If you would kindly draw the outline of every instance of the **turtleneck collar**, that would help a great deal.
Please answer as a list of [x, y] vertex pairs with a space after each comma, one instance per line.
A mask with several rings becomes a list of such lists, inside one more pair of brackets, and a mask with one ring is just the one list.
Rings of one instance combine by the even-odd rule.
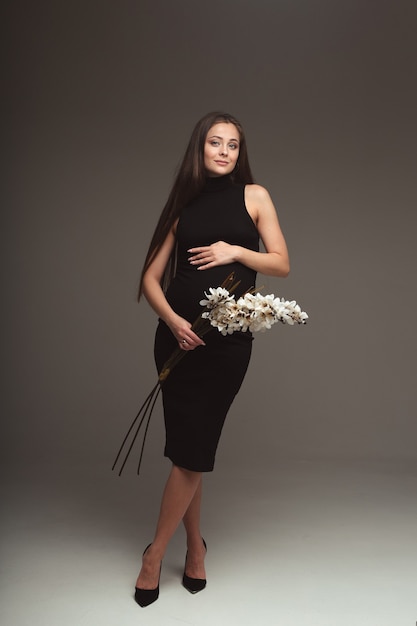
[[233, 183], [231, 176], [231, 174], [215, 177], [206, 177], [205, 183], [202, 192], [213, 192], [225, 189], [225, 188], [230, 187]]

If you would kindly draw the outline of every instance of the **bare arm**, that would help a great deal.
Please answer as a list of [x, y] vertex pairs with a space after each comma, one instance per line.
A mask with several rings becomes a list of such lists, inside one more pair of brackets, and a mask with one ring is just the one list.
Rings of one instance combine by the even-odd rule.
[[181, 348], [186, 350], [193, 349], [200, 345], [206, 345], [191, 329], [192, 324], [187, 320], [176, 314], [169, 304], [161, 287], [161, 281], [165, 268], [175, 244], [175, 234], [172, 229], [168, 235], [160, 250], [152, 262], [145, 274], [143, 280], [143, 292], [148, 302], [157, 314], [167, 325], [177, 340]]
[[197, 266], [200, 271], [208, 268], [233, 262], [239, 262], [248, 267], [263, 274], [284, 277], [288, 275], [290, 267], [287, 247], [279, 223], [275, 208], [267, 190], [258, 185], [247, 185], [245, 189], [245, 200], [247, 209], [257, 228], [265, 248], [266, 252], [258, 252], [239, 246], [220, 241], [208, 246], [193, 248], [189, 250], [191, 255], [189, 259], [190, 263]]

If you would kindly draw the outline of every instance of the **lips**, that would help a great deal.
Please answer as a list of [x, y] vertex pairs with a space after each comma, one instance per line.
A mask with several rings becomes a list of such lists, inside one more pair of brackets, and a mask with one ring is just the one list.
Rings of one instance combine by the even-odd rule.
[[219, 165], [228, 165], [228, 162], [224, 161], [215, 160], [215, 163]]

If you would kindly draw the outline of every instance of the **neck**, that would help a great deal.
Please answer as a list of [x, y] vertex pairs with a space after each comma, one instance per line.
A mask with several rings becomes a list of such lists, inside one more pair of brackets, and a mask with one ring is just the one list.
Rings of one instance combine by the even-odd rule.
[[225, 188], [229, 186], [233, 183], [231, 176], [231, 174], [227, 174], [227, 175], [215, 177], [206, 177], [205, 183], [203, 191], [216, 191]]

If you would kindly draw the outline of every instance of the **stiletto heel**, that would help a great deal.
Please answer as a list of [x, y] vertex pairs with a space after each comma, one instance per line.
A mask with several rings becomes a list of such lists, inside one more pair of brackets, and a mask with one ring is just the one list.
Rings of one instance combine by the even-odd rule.
[[[207, 583], [207, 579], [200, 579], [189, 577], [185, 572], [188, 552], [187, 550], [186, 556], [183, 576], [182, 583], [185, 588], [191, 593], [193, 594], [197, 593], [205, 588]], [[207, 547], [206, 543], [204, 539], [202, 539], [205, 548], [207, 553]]]
[[[159, 585], [161, 572], [162, 562], [161, 563], [157, 587], [154, 589], [142, 589], [135, 586], [135, 593], [134, 597], [136, 602], [142, 607], [145, 607], [151, 604], [157, 600], [159, 596]], [[149, 544], [144, 551], [143, 556], [149, 548], [152, 544]]]

